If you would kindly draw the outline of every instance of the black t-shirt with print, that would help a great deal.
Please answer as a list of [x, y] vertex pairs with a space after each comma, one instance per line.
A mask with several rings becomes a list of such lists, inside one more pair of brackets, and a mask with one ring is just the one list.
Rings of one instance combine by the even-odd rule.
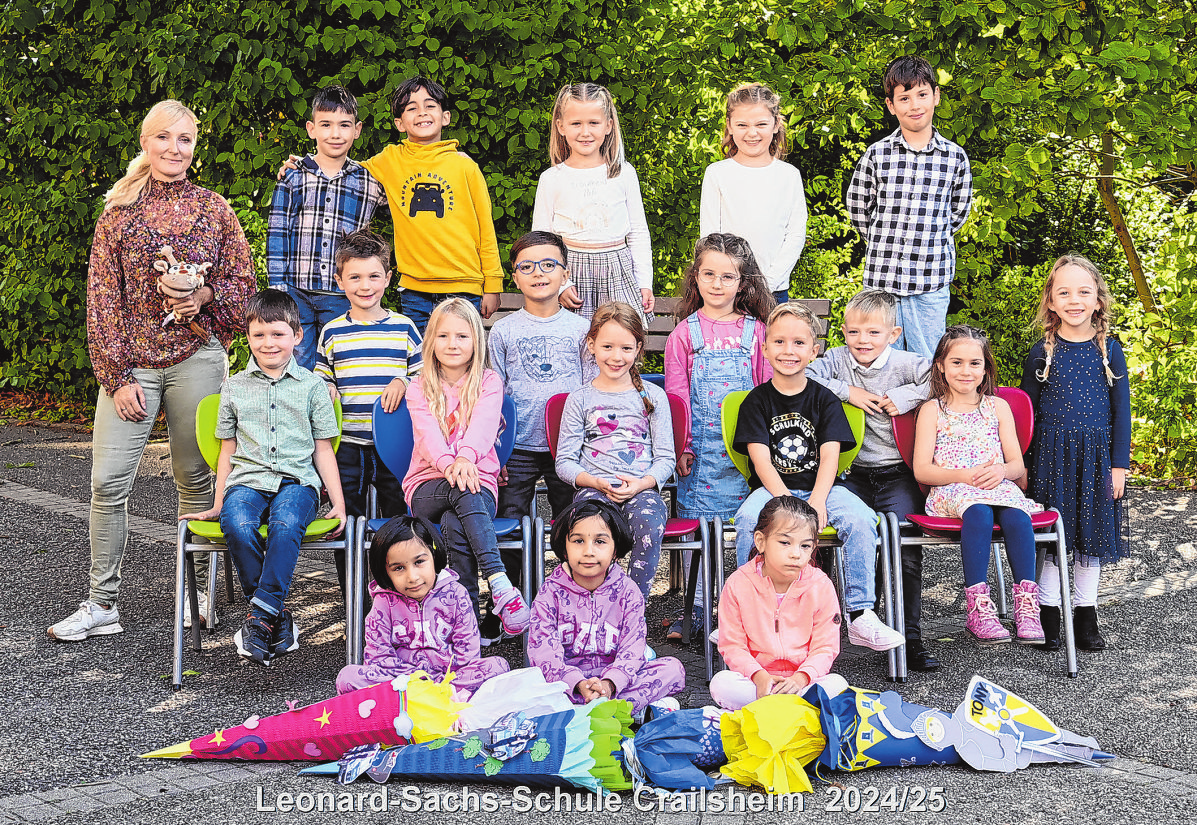
[[[831, 392], [815, 381], [808, 379], [805, 389], [794, 395], [785, 395], [778, 391], [771, 381], [758, 386], [750, 392], [740, 407], [734, 441], [735, 448], [747, 454], [748, 443], [768, 444], [773, 465], [787, 488], [809, 491], [813, 488], [817, 475], [820, 445], [829, 442], [840, 442], [842, 452], [855, 446], [855, 440], [839, 399]], [[762, 481], [753, 466], [749, 482], [752, 490], [762, 486]]]

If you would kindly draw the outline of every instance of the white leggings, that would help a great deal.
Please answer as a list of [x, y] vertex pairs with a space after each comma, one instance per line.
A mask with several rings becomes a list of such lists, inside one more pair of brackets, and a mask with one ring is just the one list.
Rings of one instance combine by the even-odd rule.
[[[725, 670], [716, 674], [710, 683], [710, 693], [714, 702], [725, 710], [736, 711], [757, 699], [757, 688], [750, 678], [734, 671]], [[839, 674], [828, 674], [812, 683], [803, 693], [804, 694], [816, 685], [821, 685], [829, 696], [836, 696], [848, 687], [848, 682]]]
[[[1083, 607], [1096, 606], [1100, 574], [1099, 565], [1085, 566], [1075, 563], [1072, 568], [1073, 600], [1074, 607]], [[1041, 605], [1056, 607], [1061, 606], [1060, 573], [1058, 566], [1049, 558], [1045, 558], [1039, 581], [1039, 600]]]

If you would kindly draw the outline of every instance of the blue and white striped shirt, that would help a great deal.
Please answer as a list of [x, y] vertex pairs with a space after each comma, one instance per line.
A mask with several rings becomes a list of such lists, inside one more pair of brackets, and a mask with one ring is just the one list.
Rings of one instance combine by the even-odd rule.
[[412, 321], [400, 313], [388, 311], [387, 317], [377, 322], [360, 321], [350, 318], [348, 313], [329, 322], [323, 329], [314, 371], [320, 377], [335, 384], [341, 398], [343, 418], [342, 438], [351, 443], [372, 444], [372, 414], [374, 405], [389, 383], [396, 377], [408, 382], [422, 367], [422, 337]]

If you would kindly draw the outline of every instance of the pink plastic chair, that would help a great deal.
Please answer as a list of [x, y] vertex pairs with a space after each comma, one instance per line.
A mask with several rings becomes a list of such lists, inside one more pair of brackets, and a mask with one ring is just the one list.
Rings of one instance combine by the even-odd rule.
[[[1068, 568], [1065, 538], [1057, 509], [1031, 515], [1037, 549], [1037, 579], [1041, 571], [1047, 545], [1055, 545], [1061, 574], [1062, 620], [1068, 676], [1076, 679], [1078, 671], [1072, 621], [1071, 586]], [[958, 519], [916, 514], [886, 513], [890, 526], [892, 563], [900, 570], [902, 545], [926, 546], [944, 544], [959, 544], [962, 522]], [[1009, 404], [1014, 417], [1019, 447], [1025, 453], [1030, 446], [1034, 427], [1034, 410], [1029, 396], [1019, 388], [999, 387], [996, 394]], [[913, 466], [916, 421], [918, 409], [892, 418], [892, 430], [901, 456], [908, 466]], [[998, 544], [1002, 539], [1000, 527], [995, 524], [994, 559], [997, 573], [1000, 613], [1008, 618], [1003, 568], [998, 553]], [[897, 617], [900, 623], [903, 615], [900, 576], [896, 576]], [[903, 522], [917, 526], [922, 534], [917, 536], [903, 536], [899, 528]], [[906, 676], [904, 655], [898, 657], [902, 682]], [[925, 494], [929, 488], [920, 484]]]

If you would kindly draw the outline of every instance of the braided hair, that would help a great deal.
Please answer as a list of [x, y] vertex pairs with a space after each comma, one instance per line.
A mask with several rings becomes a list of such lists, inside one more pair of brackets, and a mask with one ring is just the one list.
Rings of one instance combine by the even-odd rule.
[[1107, 339], [1110, 333], [1112, 297], [1104, 278], [1095, 264], [1085, 257], [1078, 254], [1068, 254], [1057, 258], [1043, 287], [1039, 308], [1033, 324], [1043, 330], [1045, 354], [1044, 368], [1036, 373], [1036, 378], [1041, 382], [1046, 382], [1050, 373], [1058, 333], [1062, 323], [1059, 315], [1048, 307], [1054, 286], [1056, 274], [1066, 266], [1074, 266], [1088, 273], [1094, 279], [1098, 305], [1092, 317], [1092, 323], [1096, 333], [1095, 344], [1098, 348], [1102, 359], [1107, 385], [1112, 386], [1117, 377], [1110, 366]]
[[586, 338], [592, 345], [602, 327], [609, 322], [616, 324], [631, 334], [638, 344], [636, 357], [629, 371], [632, 382], [644, 404], [646, 414], [651, 415], [656, 408], [645, 389], [639, 369], [645, 345], [645, 332], [643, 322], [638, 311], [629, 304], [622, 302], [611, 302], [601, 305], [591, 319], [591, 325]]

